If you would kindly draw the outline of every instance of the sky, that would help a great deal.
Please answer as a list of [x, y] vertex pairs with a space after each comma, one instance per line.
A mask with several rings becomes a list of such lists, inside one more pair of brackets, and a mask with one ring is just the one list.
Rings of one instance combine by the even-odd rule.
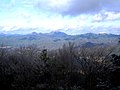
[[22, 34], [34, 32], [46, 33], [54, 31], [59, 31], [64, 32], [68, 34], [73, 34], [73, 35], [77, 34], [86, 33], [107, 33], [120, 34], [120, 0], [0, 0], [0, 33], [22, 33]]

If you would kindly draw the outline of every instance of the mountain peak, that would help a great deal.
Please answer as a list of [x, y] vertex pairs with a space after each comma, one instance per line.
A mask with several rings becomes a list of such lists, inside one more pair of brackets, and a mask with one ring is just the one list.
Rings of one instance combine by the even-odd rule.
[[63, 32], [57, 31], [53, 31], [49, 33], [48, 34], [48, 35], [55, 36], [67, 36], [67, 34]]
[[32, 35], [38, 35], [38, 33], [36, 32], [32, 32]]

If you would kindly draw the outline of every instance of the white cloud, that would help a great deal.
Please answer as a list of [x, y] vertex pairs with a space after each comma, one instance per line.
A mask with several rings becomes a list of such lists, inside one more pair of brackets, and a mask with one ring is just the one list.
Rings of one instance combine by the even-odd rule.
[[120, 20], [120, 11], [119, 13], [111, 12], [106, 12], [105, 14], [107, 15], [106, 20]]
[[[35, 1], [35, 6], [37, 6], [41, 11], [41, 9], [52, 12], [54, 11], [55, 13], [57, 12], [63, 15], [72, 15], [72, 16], [81, 14], [82, 13], [94, 13], [98, 12], [102, 10], [106, 10], [111, 11], [118, 12], [120, 11], [119, 7], [120, 5], [120, 0], [114, 0], [116, 1], [112, 0], [35, 0], [34, 3]], [[114, 8], [111, 8], [112, 7]]]
[[[119, 2], [120, 0], [118, 0], [115, 2], [111, 0], [107, 1], [109, 0], [104, 1], [102, 0], [78, 0], [11, 0], [10, 6], [11, 5], [13, 5], [13, 9], [8, 9], [7, 13], [3, 8], [4, 15], [3, 13], [0, 13], [0, 19], [1, 19], [0, 23], [0, 27], [4, 27], [1, 29], [4, 31], [9, 31], [16, 30], [20, 28], [36, 28], [42, 30], [50, 31], [57, 30], [72, 30], [76, 33], [83, 32], [92, 32], [92, 30], [97, 32], [109, 31], [106, 29], [113, 28], [120, 28], [120, 24], [119, 26], [120, 20], [120, 12], [116, 12], [116, 11], [118, 8]], [[109, 6], [115, 6], [115, 10], [110, 9]], [[101, 29], [102, 30], [97, 30], [97, 29]]]
[[[42, 31], [45, 30], [45, 32], [50, 31], [61, 30], [65, 31], [68, 30], [67, 33], [69, 30], [69, 33], [72, 32], [72, 34], [76, 34], [84, 32], [113, 32], [108, 30], [110, 27], [110, 29], [115, 28], [120, 28], [120, 24], [119, 26], [120, 21], [115, 19], [117, 18], [118, 20], [119, 16], [119, 13], [116, 14], [112, 12], [109, 12], [105, 11], [101, 13], [101, 12], [97, 14], [93, 15], [89, 14], [82, 14], [78, 16], [74, 17], [69, 16], [65, 16], [63, 17], [62, 15], [58, 14], [47, 15], [43, 13], [39, 12], [40, 13], [32, 13], [28, 11], [24, 11], [23, 9], [20, 9], [10, 15], [9, 16], [7, 19], [2, 22], [0, 22], [0, 24], [3, 28], [1, 29], [4, 31], [12, 31], [17, 30], [23, 28], [29, 29], [30, 28], [37, 28], [37, 29]], [[114, 18], [110, 19], [114, 14], [116, 18]], [[114, 21], [111, 20], [113, 19]], [[70, 31], [71, 30], [73, 31]]]
[[120, 20], [120, 12], [112, 12], [103, 10], [93, 16], [93, 22], [98, 22], [109, 21]]

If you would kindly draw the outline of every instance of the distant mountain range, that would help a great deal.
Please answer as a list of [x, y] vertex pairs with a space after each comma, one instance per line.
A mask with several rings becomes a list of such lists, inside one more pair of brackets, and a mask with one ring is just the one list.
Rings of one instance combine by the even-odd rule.
[[41, 48], [46, 47], [44, 48], [51, 49], [56, 49], [62, 47], [63, 44], [70, 42], [75, 42], [76, 46], [81, 47], [89, 47], [105, 45], [114, 45], [118, 43], [118, 38], [120, 38], [120, 35], [111, 34], [101, 33], [99, 34], [89, 33], [77, 35], [67, 35], [66, 33], [62, 32], [54, 31], [56, 32], [44, 33], [38, 33], [34, 32], [30, 34], [23, 35], [17, 34], [0, 34], [0, 44], [4, 44], [5, 45], [14, 47], [23, 46], [33, 45], [34, 44]]

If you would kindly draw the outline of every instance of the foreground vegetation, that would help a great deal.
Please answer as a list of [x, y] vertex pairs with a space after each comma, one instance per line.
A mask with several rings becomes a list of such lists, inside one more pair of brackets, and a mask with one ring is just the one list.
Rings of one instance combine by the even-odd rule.
[[0, 89], [7, 90], [119, 90], [120, 88], [120, 53], [119, 46], [113, 47], [105, 47], [99, 46], [101, 47], [85, 48], [76, 48], [74, 44], [72, 43], [67, 44], [69, 45], [62, 45], [64, 46], [60, 49], [52, 51], [47, 51], [46, 49], [40, 50], [37, 47], [33, 46], [16, 48], [16, 49], [11, 48], [11, 49], [4, 48], [0, 48]]

